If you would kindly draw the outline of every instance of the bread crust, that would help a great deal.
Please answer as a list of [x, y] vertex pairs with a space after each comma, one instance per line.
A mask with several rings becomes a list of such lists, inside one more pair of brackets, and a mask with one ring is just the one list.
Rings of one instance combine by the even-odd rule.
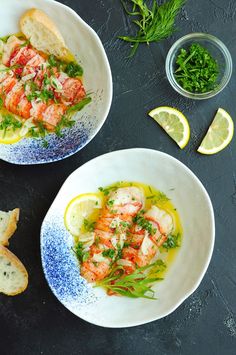
[[65, 43], [63, 38], [61, 34], [52, 20], [41, 10], [34, 8], [28, 10], [21, 16], [20, 21], [20, 27], [21, 31], [25, 34], [27, 38], [29, 38], [24, 32], [24, 28], [25, 20], [26, 22], [29, 18], [32, 20], [34, 20], [41, 23], [41, 24], [52, 32], [54, 33], [54, 34], [65, 48]]
[[[43, 43], [43, 34], [40, 38], [40, 31], [36, 30], [39, 25], [43, 27], [46, 31], [48, 33], [49, 37], [53, 37], [55, 39], [56, 47], [60, 53], [55, 54], [53, 46], [48, 45], [48, 47], [45, 47], [45, 52], [48, 54], [53, 54], [60, 59], [63, 60], [69, 61], [74, 59], [73, 55], [70, 52], [66, 45], [63, 37], [53, 21], [41, 10], [33, 8], [26, 11], [21, 17], [19, 22], [21, 31], [26, 37], [28, 39], [32, 41], [32, 45], [37, 49], [42, 51], [42, 48], [38, 48], [37, 43], [38, 40], [35, 40], [34, 32], [38, 34], [37, 35], [40, 39]], [[29, 31], [27, 28], [30, 22], [32, 29], [29, 34]]]
[[25, 282], [17, 291], [11, 293], [7, 293], [0, 289], [0, 293], [3, 293], [9, 296], [13, 296], [21, 293], [27, 288], [28, 282], [28, 275], [27, 271], [25, 267], [15, 254], [14, 254], [5, 247], [1, 245], [0, 246], [0, 255], [1, 255], [6, 258], [13, 264], [14, 264], [17, 269], [23, 274]]
[[2, 235], [1, 236], [1, 244], [5, 246], [8, 246], [10, 237], [13, 235], [17, 228], [17, 224], [19, 220], [20, 209], [19, 208], [15, 208], [15, 209], [11, 211], [11, 213], [9, 221], [6, 229]]

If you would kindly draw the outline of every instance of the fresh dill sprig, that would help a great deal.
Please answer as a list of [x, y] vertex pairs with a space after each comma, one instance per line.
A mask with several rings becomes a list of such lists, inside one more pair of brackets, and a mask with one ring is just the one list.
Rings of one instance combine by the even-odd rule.
[[[123, 5], [124, 9], [128, 15], [135, 18], [132, 22], [138, 27], [137, 33], [133, 36], [119, 36], [119, 38], [127, 42], [133, 43], [134, 45], [131, 51], [130, 56], [131, 57], [134, 55], [140, 43], [144, 43], [148, 44], [152, 42], [158, 42], [169, 37], [175, 30], [175, 19], [183, 5], [185, 4], [186, 0], [170, 0], [166, 2], [159, 6], [156, 0], [152, 0], [152, 6], [149, 8], [145, 0], [131, 0], [127, 1], [121, 0]], [[128, 10], [129, 4], [133, 6], [131, 11]]]

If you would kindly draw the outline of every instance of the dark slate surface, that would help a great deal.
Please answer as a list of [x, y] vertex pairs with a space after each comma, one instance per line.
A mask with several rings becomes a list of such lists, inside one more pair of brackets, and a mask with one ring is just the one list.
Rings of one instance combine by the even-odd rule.
[[[136, 57], [130, 61], [125, 58], [130, 48], [115, 37], [128, 31], [129, 25], [120, 5], [119, 1], [109, 0], [90, 1], [86, 0], [63, 2], [75, 9], [88, 24], [92, 26], [101, 38], [110, 61], [114, 82], [114, 95], [112, 107], [108, 118], [103, 128], [91, 143], [76, 155], [63, 161], [48, 165], [23, 167], [0, 162], [0, 209], [9, 209], [19, 205], [22, 211], [19, 227], [11, 242], [11, 248], [24, 262], [29, 272], [30, 280], [28, 290], [21, 295], [13, 298], [0, 295], [0, 354], [122, 354], [182, 354], [186, 355], [199, 354], [231, 355], [236, 354], [236, 234], [236, 142], [235, 138], [229, 147], [219, 154], [211, 157], [197, 155], [196, 149], [217, 108], [223, 107], [236, 117], [235, 105], [236, 85], [234, 80], [235, 74], [227, 88], [215, 98], [201, 102], [192, 101], [182, 98], [173, 91], [165, 78], [164, 63], [168, 49], [177, 38], [192, 31], [205, 31], [215, 35], [222, 39], [228, 47], [234, 60], [236, 59], [236, 2], [232, 0], [189, 0], [178, 21], [179, 31], [171, 38], [159, 44], [141, 47]], [[126, 329], [104, 329], [89, 324], [77, 318], [63, 307], [52, 294], [44, 278], [40, 260], [39, 237], [41, 223], [51, 203], [66, 177], [75, 169], [96, 156], [119, 148], [143, 147], [157, 149], [171, 154], [186, 164], [201, 179], [208, 191], [214, 205], [216, 220], [216, 242], [212, 261], [205, 277], [197, 291], [172, 314], [164, 319], [142, 326]], [[175, 105], [188, 116], [192, 130], [192, 138], [187, 148], [181, 151], [155, 123], [147, 117], [147, 110], [160, 105]]]

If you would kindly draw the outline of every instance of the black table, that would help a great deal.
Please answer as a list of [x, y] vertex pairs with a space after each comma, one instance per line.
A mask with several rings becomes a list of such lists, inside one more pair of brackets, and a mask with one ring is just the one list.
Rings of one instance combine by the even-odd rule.
[[[208, 32], [220, 38], [228, 47], [234, 60], [236, 59], [236, 2], [232, 0], [189, 0], [178, 21], [179, 31], [169, 39], [159, 44], [141, 47], [133, 60], [125, 59], [130, 50], [128, 45], [117, 39], [118, 35], [127, 33], [128, 24], [119, 1], [109, 0], [90, 1], [86, 0], [74, 1], [68, 0], [63, 2], [77, 11], [86, 22], [93, 27], [102, 40], [110, 62], [114, 81], [114, 94], [112, 106], [107, 120], [100, 132], [82, 151], [63, 161], [41, 166], [16, 166], [0, 161], [0, 209], [5, 210], [19, 206], [21, 210], [21, 217], [18, 229], [11, 241], [11, 250], [17, 254], [29, 270], [29, 285], [26, 292], [16, 297], [7, 297], [0, 294], [0, 351], [1, 355], [66, 354], [140, 354], [144, 355], [155, 354], [198, 354], [231, 355], [236, 354], [236, 194], [236, 142], [235, 137], [229, 147], [217, 155], [209, 157], [198, 154], [196, 150], [218, 107], [223, 107], [235, 117], [236, 108], [235, 103], [236, 94], [235, 71], [227, 88], [215, 98], [199, 102], [185, 99], [173, 91], [166, 78], [164, 68], [166, 54], [172, 43], [182, 35], [192, 32]], [[41, 222], [63, 182], [72, 171], [92, 158], [107, 152], [130, 147], [143, 147], [161, 150], [174, 156], [191, 168], [204, 184], [210, 195], [215, 209], [216, 225], [216, 240], [214, 254], [209, 268], [198, 290], [190, 297], [171, 315], [161, 320], [139, 327], [123, 329], [106, 329], [94, 326], [76, 317], [60, 304], [51, 292], [43, 275], [40, 257], [40, 243], [39, 238]], [[192, 138], [187, 148], [181, 151], [147, 114], [150, 109], [162, 105], [174, 105], [187, 115], [192, 129]]]

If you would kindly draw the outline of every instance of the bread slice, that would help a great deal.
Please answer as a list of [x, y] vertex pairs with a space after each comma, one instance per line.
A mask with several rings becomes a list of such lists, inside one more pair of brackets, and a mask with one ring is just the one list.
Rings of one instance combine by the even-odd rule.
[[24, 266], [18, 258], [11, 252], [5, 247], [0, 245], [0, 292], [10, 296], [13, 296], [22, 292], [25, 290], [28, 284], [28, 274]]
[[13, 235], [17, 228], [17, 223], [19, 219], [19, 214], [20, 212], [19, 208], [17, 208], [13, 210], [8, 212], [0, 211], [0, 244], [7, 246], [9, 245], [8, 241], [11, 236]]
[[38, 50], [50, 55], [51, 54], [55, 55], [58, 59], [69, 61], [71, 55], [69, 50], [66, 46], [63, 37], [54, 23], [43, 11], [35, 8], [33, 8], [28, 10], [21, 16], [20, 21], [20, 28], [22, 32], [34, 47]]

